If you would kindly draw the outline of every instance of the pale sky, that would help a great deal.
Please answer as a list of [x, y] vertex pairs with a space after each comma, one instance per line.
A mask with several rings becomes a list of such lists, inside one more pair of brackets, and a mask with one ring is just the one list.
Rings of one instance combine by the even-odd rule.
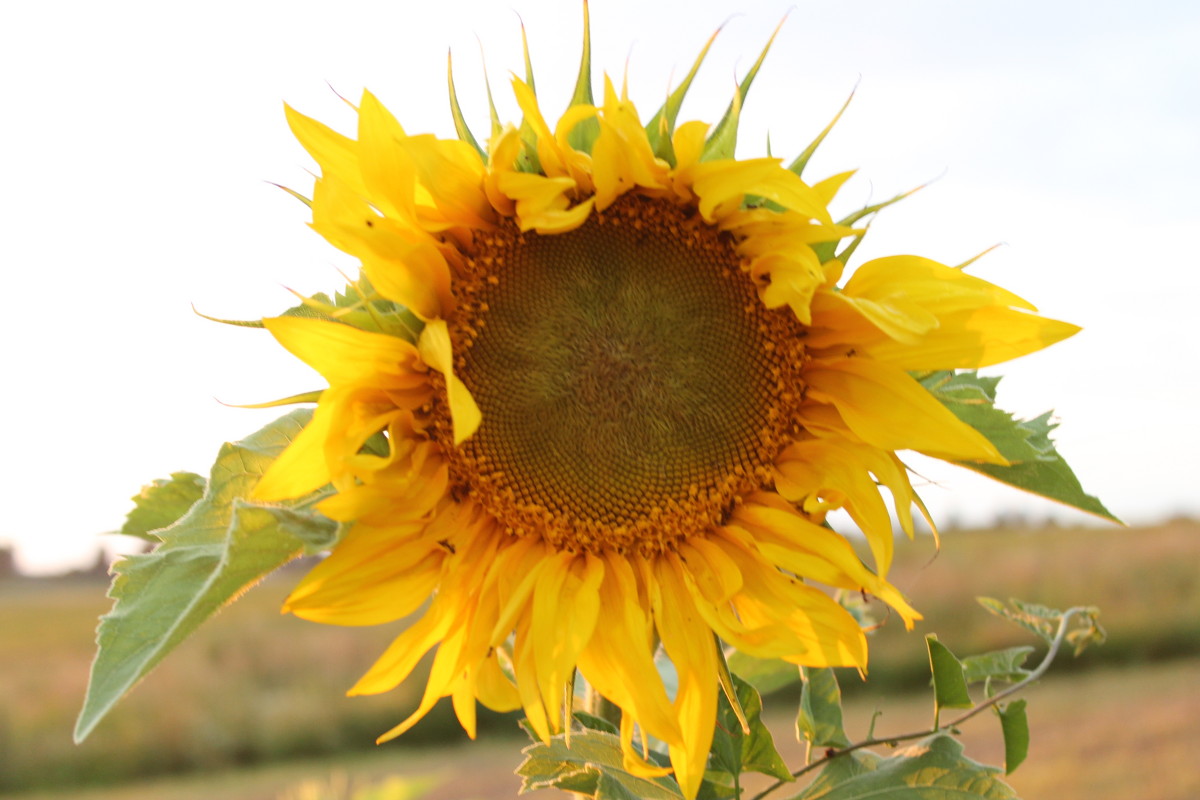
[[[283, 286], [307, 293], [337, 289], [349, 261], [306, 228], [306, 209], [267, 182], [310, 190], [312, 164], [285, 127], [283, 101], [352, 134], [354, 118], [334, 91], [354, 101], [366, 85], [390, 107], [409, 131], [454, 136], [445, 93], [445, 53], [454, 52], [460, 101], [478, 133], [487, 130], [479, 42], [503, 118], [519, 119], [506, 76], [522, 68], [517, 12], [526, 22], [543, 111], [553, 119], [564, 109], [578, 65], [581, 8], [569, 0], [405, 2], [209, 2], [188, 8], [172, 2], [5, 3], [0, 13], [4, 180], [0, 201], [0, 261], [10, 282], [8, 310], [0, 319], [6, 375], [0, 398], [6, 507], [0, 532], [26, 570], [47, 571], [88, 563], [131, 506], [127, 498], [146, 482], [182, 469], [205, 473], [221, 442], [246, 436], [277, 413], [220, 406], [265, 400], [319, 387], [316, 377], [262, 332], [228, 328], [194, 317], [189, 306], [226, 319], [271, 316], [294, 302]], [[739, 156], [763, 156], [768, 132], [774, 154], [790, 159], [824, 126], [856, 84], [855, 102], [805, 174], [812, 179], [858, 167], [835, 210], [845, 212], [937, 178], [932, 186], [880, 216], [857, 258], [913, 252], [955, 264], [996, 243], [1005, 243], [972, 270], [1032, 300], [1046, 314], [1085, 326], [1076, 338], [991, 373], [1005, 374], [999, 404], [1026, 417], [1054, 407], [1063, 421], [1056, 440], [1088, 490], [1133, 523], [1200, 511], [1196, 300], [1200, 290], [1193, 237], [1199, 234], [1200, 122], [1200, 6], [1193, 2], [994, 2], [861, 0], [660, 3], [592, 0], [594, 74], [629, 72], [631, 95], [644, 117], [652, 113], [716, 27], [726, 23], [680, 119], [716, 120], [776, 23], [792, 9], [744, 110]], [[938, 483], [921, 491], [937, 517], [980, 522], [1003, 510], [1074, 523], [1083, 516], [955, 469], [921, 463], [920, 470]]]

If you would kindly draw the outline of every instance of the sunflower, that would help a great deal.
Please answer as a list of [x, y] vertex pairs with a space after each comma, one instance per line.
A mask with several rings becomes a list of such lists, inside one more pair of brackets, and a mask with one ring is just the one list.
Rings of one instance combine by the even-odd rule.
[[[531, 74], [511, 81], [524, 121], [516, 127], [496, 121], [484, 147], [468, 131], [450, 83], [457, 140], [410, 134], [369, 91], [358, 102], [355, 139], [288, 108], [288, 124], [321, 169], [310, 200], [314, 230], [363, 264], [350, 303], [263, 320], [273, 337], [327, 380], [311, 421], [257, 485], [257, 500], [280, 501], [333, 485], [318, 509], [348, 531], [287, 599], [286, 610], [313, 621], [368, 626], [416, 617], [350, 693], [383, 693], [404, 681], [428, 651], [437, 650], [418, 710], [380, 739], [401, 735], [447, 695], [464, 729], [475, 735], [477, 702], [498, 711], [522, 708], [536, 734], [547, 739], [566, 726], [575, 674], [619, 709], [626, 765], [642, 774], [663, 774], [634, 743], [635, 729], [666, 744], [674, 774], [686, 797], [698, 792], [713, 734], [723, 647], [807, 666], [866, 666], [867, 646], [861, 625], [821, 585], [875, 595], [910, 626], [919, 615], [886, 579], [894, 538], [885, 488], [901, 526], [911, 536], [913, 507], [923, 510], [896, 451], [911, 450], [947, 460], [1006, 463], [987, 438], [960, 421], [921, 386], [912, 372], [986, 366], [1036, 350], [1076, 332], [1075, 326], [1035, 316], [1023, 299], [960, 270], [915, 255], [868, 260], [843, 281], [844, 262], [865, 231], [833, 220], [827, 207], [850, 173], [809, 184], [800, 175], [813, 147], [788, 167], [777, 158], [733, 159], [737, 117], [759, 59], [719, 125], [675, 120], [707, 45], [684, 82], [647, 124], [606, 76], [601, 104], [592, 101], [585, 14], [584, 57], [573, 102], [552, 128], [539, 108]], [[833, 509], [846, 509], [869, 545], [871, 568], [823, 519]], [[674, 666], [678, 684], [668, 691], [654, 663], [659, 647]]]

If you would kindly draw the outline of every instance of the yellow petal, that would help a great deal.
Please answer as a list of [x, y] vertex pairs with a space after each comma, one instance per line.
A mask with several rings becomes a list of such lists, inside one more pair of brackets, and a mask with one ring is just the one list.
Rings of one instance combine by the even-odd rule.
[[372, 209], [363, 197], [334, 176], [316, 181], [313, 202], [313, 227], [334, 246], [360, 259], [374, 287], [380, 294], [405, 306], [424, 319], [448, 313], [453, 307], [450, 291], [449, 268], [434, 239], [423, 231], [402, 225]]
[[866, 591], [885, 601], [900, 613], [907, 628], [911, 629], [914, 620], [922, 618], [893, 586], [864, 566], [847, 540], [833, 531], [810, 522], [797, 513], [780, 498], [766, 493], [759, 493], [736, 510], [730, 523], [750, 528], [761, 552], [781, 567], [801, 576], [812, 578], [828, 585]]
[[361, 152], [359, 167], [363, 183], [370, 193], [372, 204], [387, 216], [396, 218], [411, 226], [416, 226], [416, 169], [412, 158], [400, 142], [407, 137], [397, 120], [372, 93], [364, 89], [359, 106], [358, 145]]
[[977, 461], [1002, 465], [1008, 463], [994, 446], [979, 432], [962, 422], [940, 403], [914, 379], [901, 370], [863, 358], [846, 358], [815, 361], [805, 373], [810, 398], [833, 405], [852, 431], [866, 442], [884, 450], [915, 450], [938, 458]]
[[353, 193], [363, 196], [366, 192], [359, 173], [357, 145], [354, 141], [334, 131], [327, 126], [294, 110], [285, 104], [285, 113], [290, 129], [321, 169], [322, 177], [336, 177], [348, 185]]
[[285, 316], [263, 319], [264, 326], [290, 352], [315, 369], [332, 384], [367, 382], [386, 387], [394, 381], [407, 387], [419, 374], [413, 369], [418, 351], [407, 341], [393, 336], [365, 331], [337, 322], [313, 318]]
[[327, 403], [317, 407], [311, 420], [279, 457], [273, 461], [252, 491], [251, 497], [256, 500], [271, 502], [301, 497], [329, 483], [332, 478], [325, 454], [326, 441], [337, 412]]
[[677, 557], [670, 555], [656, 560], [654, 573], [659, 589], [653, 596], [653, 610], [657, 628], [665, 649], [676, 669], [678, 684], [674, 703], [682, 736], [681, 743], [670, 748], [671, 761], [683, 795], [687, 798], [695, 797], [702, 780], [716, 720], [717, 696], [717, 669], [716, 646], [711, 630], [698, 611], [682, 576], [683, 568]]
[[466, 387], [453, 371], [453, 356], [448, 329], [445, 320], [430, 320], [420, 334], [418, 349], [424, 362], [443, 374], [446, 382], [448, 400], [451, 413], [455, 445], [467, 440], [477, 429], [482, 419], [480, 410]]
[[905, 370], [941, 370], [986, 367], [1032, 353], [1070, 337], [1081, 330], [1079, 326], [1003, 307], [988, 306], [983, 308], [946, 315], [940, 319], [938, 328], [924, 335], [917, 344], [902, 344], [885, 340], [864, 347], [862, 351], [875, 360], [891, 364]]
[[397, 541], [393, 530], [384, 540], [363, 533], [356, 535], [357, 529], [340, 542], [332, 554], [311, 570], [288, 598], [284, 610], [304, 619], [328, 624], [351, 625], [375, 625], [403, 618], [414, 612], [426, 601], [437, 585], [446, 551], [433, 541]]
[[605, 576], [600, 588], [601, 607], [605, 609], [604, 623], [596, 626], [591, 640], [580, 657], [580, 668], [592, 686], [634, 718], [647, 733], [671, 744], [679, 743], [681, 735], [675, 715], [654, 664], [651, 645], [652, 624], [639, 599], [638, 580], [625, 556], [605, 555]]

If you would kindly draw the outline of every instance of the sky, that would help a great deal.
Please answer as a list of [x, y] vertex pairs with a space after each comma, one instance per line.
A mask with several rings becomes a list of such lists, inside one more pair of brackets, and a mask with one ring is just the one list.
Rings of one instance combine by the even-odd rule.
[[[313, 165], [286, 128], [283, 102], [353, 134], [352, 102], [368, 86], [410, 131], [454, 136], [446, 98], [446, 54], [453, 53], [460, 102], [476, 131], [486, 131], [485, 62], [503, 119], [519, 120], [507, 76], [522, 69], [519, 20], [525, 21], [543, 112], [554, 119], [566, 106], [578, 65], [582, 6], [568, 0], [269, 2], [219, 0], [203, 3], [6, 3], [0, 11], [1, 156], [0, 259], [9, 287], [0, 326], [5, 376], [0, 394], [1, 478], [10, 501], [0, 524], [0, 544], [14, 545], [21, 569], [46, 573], [91, 563], [99, 546], [121, 549], [118, 529], [140, 485], [182, 469], [205, 474], [221, 442], [243, 438], [277, 413], [228, 408], [317, 388], [316, 378], [261, 331], [224, 327], [192, 313], [251, 320], [280, 312], [300, 293], [334, 290], [354, 264], [306, 227], [306, 209], [272, 183], [309, 190]], [[1192, 2], [1004, 2], [864, 0], [657, 3], [591, 0], [594, 75], [628, 76], [631, 97], [645, 117], [654, 111], [717, 27], [722, 29], [680, 118], [716, 121], [774, 27], [787, 17], [744, 110], [737, 155], [793, 157], [828, 121], [857, 86], [852, 106], [805, 173], [811, 179], [858, 168], [833, 210], [845, 212], [926, 183], [930, 186], [879, 216], [857, 258], [912, 253], [955, 264], [999, 243], [972, 271], [1033, 301], [1044, 314], [1084, 326], [1075, 338], [988, 373], [1005, 375], [999, 405], [1026, 418], [1053, 408], [1061, 419], [1057, 443], [1088, 491], [1133, 524], [1200, 512], [1196, 306], [1200, 277], [1192, 237], [1200, 233], [1200, 50], [1200, 6]], [[1012, 513], [1074, 525], [1085, 516], [936, 462], [914, 458], [920, 491], [937, 518], [968, 524]]]

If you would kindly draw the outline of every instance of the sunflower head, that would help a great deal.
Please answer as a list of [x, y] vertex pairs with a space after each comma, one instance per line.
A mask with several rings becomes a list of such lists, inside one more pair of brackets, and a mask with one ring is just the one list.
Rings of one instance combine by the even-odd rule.
[[[915, 495], [896, 451], [911, 450], [958, 461], [1005, 464], [994, 445], [939, 404], [912, 375], [923, 371], [985, 366], [1039, 349], [1076, 331], [1074, 326], [1036, 316], [1021, 298], [957, 269], [915, 255], [869, 260], [843, 280], [846, 262], [865, 232], [827, 210], [848, 173], [810, 184], [801, 175], [816, 143], [789, 166], [775, 158], [733, 159], [739, 112], [765, 49], [719, 123], [676, 122], [681, 103], [708, 48], [664, 106], [644, 122], [626, 94], [605, 77], [601, 102], [593, 101], [585, 24], [584, 57], [572, 103], [552, 127], [542, 115], [531, 77], [511, 81], [523, 121], [494, 127], [483, 146], [467, 127], [450, 83], [457, 140], [409, 134], [369, 91], [358, 102], [356, 135], [347, 136], [288, 108], [288, 123], [320, 168], [311, 199], [313, 228], [363, 265], [351, 300], [336, 307], [310, 301], [317, 313], [264, 320], [272, 335], [327, 380], [311, 422], [257, 486], [260, 501], [291, 498], [331, 483], [337, 492], [319, 507], [349, 531], [294, 592], [286, 607], [302, 617], [339, 624], [370, 624], [419, 615], [352, 691], [384, 692], [405, 679], [428, 650], [437, 649], [421, 706], [383, 739], [404, 732], [446, 695], [472, 735], [476, 700], [501, 711], [523, 707], [535, 732], [548, 738], [565, 725], [565, 688], [577, 673], [621, 710], [627, 767], [643, 774], [661, 773], [632, 746], [635, 728], [667, 744], [675, 777], [688, 798], [698, 791], [715, 723], [720, 647], [812, 666], [866, 666], [866, 640], [856, 620], [817, 585], [872, 594], [890, 605], [909, 627], [919, 616], [886, 579], [893, 544], [888, 495], [900, 524], [910, 536]], [[872, 566], [823, 522], [830, 510], [845, 509], [866, 537]], [[654, 666], [659, 647], [674, 664], [679, 684], [670, 695]]]

